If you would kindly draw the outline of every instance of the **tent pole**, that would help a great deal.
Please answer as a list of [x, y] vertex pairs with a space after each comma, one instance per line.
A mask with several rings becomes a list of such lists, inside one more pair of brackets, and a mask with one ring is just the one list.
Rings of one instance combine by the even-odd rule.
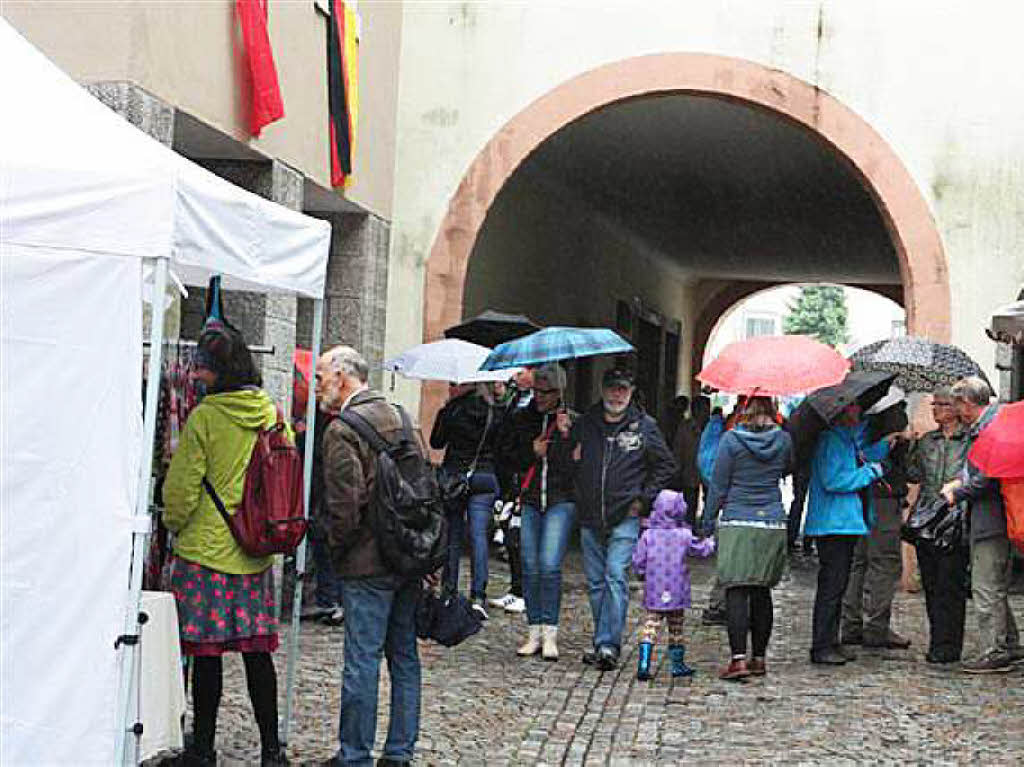
[[[128, 601], [125, 610], [123, 631], [115, 647], [119, 652], [119, 693], [115, 724], [115, 765], [124, 765], [128, 756], [127, 744], [132, 693], [131, 688], [139, 658], [140, 649], [138, 645], [140, 630], [139, 615], [145, 547], [148, 532], [133, 531], [132, 541], [133, 545]], [[141, 461], [134, 523], [149, 517], [152, 486], [152, 466], [157, 412], [159, 401], [160, 372], [162, 361], [165, 307], [164, 302], [168, 278], [168, 257], [157, 257], [149, 337], [152, 341], [148, 369]]]
[[[316, 366], [321, 350], [323, 315], [323, 299], [313, 299], [312, 356], [307, 398], [305, 451], [304, 456], [304, 514], [309, 519], [313, 461], [315, 446], [316, 415], [317, 411], [314, 389]], [[286, 692], [283, 731], [281, 738], [282, 745], [287, 747], [292, 717], [296, 662], [301, 621], [301, 606], [306, 566], [307, 535], [300, 544], [296, 554], [296, 569], [291, 624], [289, 633], [286, 678]]]

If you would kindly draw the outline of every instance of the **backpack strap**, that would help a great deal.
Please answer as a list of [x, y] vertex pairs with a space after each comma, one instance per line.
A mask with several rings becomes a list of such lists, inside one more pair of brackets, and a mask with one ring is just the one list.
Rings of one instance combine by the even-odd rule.
[[346, 409], [338, 417], [349, 426], [378, 453], [383, 452], [387, 452], [392, 446], [385, 440], [384, 440], [376, 429], [365, 417], [358, 413]]
[[223, 502], [206, 476], [202, 477], [202, 485], [211, 498], [215, 506], [226, 524], [231, 530], [231, 518], [227, 511]]

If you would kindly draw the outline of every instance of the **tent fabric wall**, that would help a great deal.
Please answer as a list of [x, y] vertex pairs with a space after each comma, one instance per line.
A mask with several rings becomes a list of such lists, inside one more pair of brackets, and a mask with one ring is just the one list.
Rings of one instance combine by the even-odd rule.
[[2, 243], [0, 247], [2, 398], [3, 469], [0, 478], [0, 610], [3, 646], [0, 760], [4, 765], [110, 763], [113, 751], [118, 658], [112, 645], [123, 619], [132, 539], [131, 526], [139, 475], [141, 370], [141, 261], [78, 251], [29, 248]]
[[109, 764], [115, 756], [119, 658], [113, 642], [124, 630], [136, 598], [129, 590], [133, 535], [147, 519], [134, 519], [148, 488], [139, 486], [143, 437], [141, 404], [143, 265], [159, 258], [188, 283], [204, 285], [212, 274], [223, 274], [225, 288], [292, 291], [318, 300], [323, 296], [331, 226], [234, 187], [147, 137], [84, 91], [0, 18], [0, 103], [12, 108], [14, 119], [0, 120], [0, 392], [3, 418], [0, 422], [0, 619], [3, 685], [0, 713], [0, 762], [7, 764]]

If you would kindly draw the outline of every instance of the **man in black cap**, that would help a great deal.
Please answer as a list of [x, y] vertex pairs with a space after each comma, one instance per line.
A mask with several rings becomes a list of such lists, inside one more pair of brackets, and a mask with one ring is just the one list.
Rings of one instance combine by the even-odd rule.
[[617, 666], [628, 605], [628, 568], [640, 529], [640, 517], [648, 514], [654, 498], [670, 481], [676, 470], [675, 461], [654, 419], [640, 411], [632, 401], [634, 386], [632, 374], [620, 367], [604, 373], [602, 381], [602, 400], [591, 408], [577, 423], [580, 444], [577, 503], [585, 570], [594, 624], [593, 650], [584, 654], [583, 661], [609, 671]]

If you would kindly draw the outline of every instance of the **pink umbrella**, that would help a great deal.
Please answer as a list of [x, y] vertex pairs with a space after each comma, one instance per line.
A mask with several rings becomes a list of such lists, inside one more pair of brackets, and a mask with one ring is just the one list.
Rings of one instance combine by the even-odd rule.
[[810, 337], [798, 335], [762, 336], [730, 344], [696, 376], [702, 383], [724, 392], [775, 396], [804, 393], [840, 383], [849, 371], [850, 362], [834, 349]]

